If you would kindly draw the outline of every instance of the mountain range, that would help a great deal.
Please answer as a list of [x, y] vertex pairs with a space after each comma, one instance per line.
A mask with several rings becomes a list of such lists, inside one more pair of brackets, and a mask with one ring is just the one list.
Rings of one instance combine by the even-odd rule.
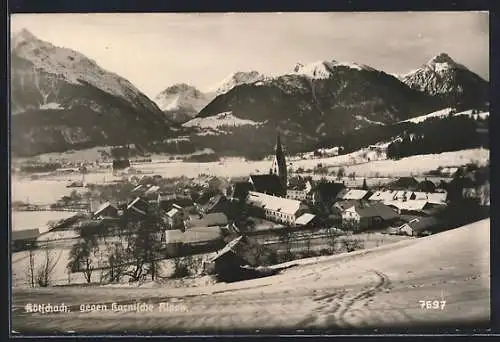
[[161, 139], [172, 133], [172, 122], [168, 120], [156, 104], [127, 80], [98, 66], [96, 62], [73, 50], [57, 47], [36, 37], [27, 30], [22, 30], [11, 37], [11, 128], [13, 132], [11, 142], [13, 154], [26, 155], [34, 155], [46, 152], [56, 152], [102, 145], [136, 143], [143, 141], [144, 137]]
[[54, 46], [37, 38], [25, 29], [11, 37], [11, 74], [12, 150], [15, 155], [31, 155], [97, 146], [136, 143], [147, 145], [154, 141], [164, 141], [179, 135], [188, 136], [192, 143], [200, 149], [209, 148], [221, 153], [237, 154], [257, 150], [267, 151], [274, 144], [276, 129], [282, 131], [289, 150], [298, 149], [332, 136], [340, 136], [369, 127], [388, 125], [429, 113], [442, 108], [455, 106], [465, 108], [488, 105], [488, 82], [442, 53], [433, 58], [420, 68], [398, 78], [365, 65], [329, 60], [291, 66], [289, 72], [277, 75], [264, 75], [255, 70], [233, 73], [205, 92], [185, 83], [171, 85], [154, 97], [154, 102], [123, 78], [100, 67], [92, 60], [75, 51]]

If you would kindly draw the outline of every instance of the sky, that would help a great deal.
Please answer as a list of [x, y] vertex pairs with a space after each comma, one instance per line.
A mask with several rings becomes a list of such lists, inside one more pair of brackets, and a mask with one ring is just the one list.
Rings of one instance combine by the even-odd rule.
[[127, 79], [152, 99], [168, 86], [181, 82], [193, 85], [204, 91], [216, 85], [233, 72], [256, 70], [262, 73], [280, 73], [292, 70], [298, 62], [305, 64], [322, 60], [333, 60], [365, 64], [392, 74], [406, 73], [417, 68], [439, 53], [446, 52], [457, 62], [463, 64], [484, 78], [489, 80], [489, 12], [386, 12], [312, 13], [140, 13], [120, 14], [15, 14], [11, 16], [11, 33], [25, 28], [40, 39], [48, 41], [55, 45], [76, 50], [94, 60], [103, 68], [116, 73]]

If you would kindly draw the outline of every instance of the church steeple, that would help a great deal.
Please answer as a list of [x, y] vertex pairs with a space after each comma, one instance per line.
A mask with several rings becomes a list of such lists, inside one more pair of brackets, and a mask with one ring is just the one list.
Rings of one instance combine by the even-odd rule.
[[278, 131], [276, 143], [275, 156], [273, 164], [272, 173], [278, 175], [286, 194], [287, 182], [287, 170], [285, 157], [281, 143], [280, 135]]

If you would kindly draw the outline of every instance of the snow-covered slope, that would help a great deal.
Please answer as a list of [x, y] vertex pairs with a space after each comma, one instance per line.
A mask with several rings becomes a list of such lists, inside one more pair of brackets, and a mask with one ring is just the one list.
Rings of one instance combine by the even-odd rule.
[[214, 93], [203, 93], [195, 87], [184, 83], [181, 83], [170, 86], [158, 94], [154, 99], [156, 103], [165, 114], [174, 121], [181, 123], [183, 123], [195, 117], [197, 113], [207, 105], [214, 97]]
[[489, 112], [478, 112], [474, 110], [469, 110], [463, 111], [456, 113], [454, 108], [449, 107], [424, 115], [405, 120], [400, 122], [405, 122], [420, 123], [428, 119], [433, 118], [443, 118], [448, 116], [452, 113], [453, 116], [461, 116], [465, 115], [475, 119], [479, 118], [482, 119], [489, 117]]
[[12, 136], [12, 151], [20, 156], [51, 152], [61, 152], [71, 149], [89, 148], [93, 146], [145, 142], [168, 135], [171, 123], [154, 102], [141, 92], [127, 80], [98, 66], [94, 61], [73, 50], [55, 46], [39, 39], [27, 30], [22, 30], [11, 37], [11, 86]]
[[214, 129], [222, 127], [233, 127], [246, 125], [257, 126], [262, 124], [261, 122], [257, 122], [250, 120], [241, 119], [234, 116], [231, 111], [217, 114], [217, 115], [204, 118], [196, 118], [189, 121], [183, 124], [183, 126], [188, 127], [207, 128]]
[[[85, 85], [89, 84], [112, 95], [122, 98], [130, 103], [134, 106], [138, 106], [140, 100], [140, 105], [148, 107], [152, 110], [157, 110], [152, 102], [148, 99], [134, 86], [127, 80], [114, 73], [105, 70], [98, 66], [95, 61], [90, 59], [78, 52], [67, 48], [57, 47], [48, 42], [43, 41], [39, 39], [26, 29], [23, 29], [12, 37], [11, 44], [12, 53], [17, 57], [31, 62], [32, 66], [31, 70], [13, 68], [14, 77], [19, 77], [23, 78], [35, 75], [35, 82], [40, 82], [40, 73], [52, 74], [54, 80], [54, 84], [61, 81], [71, 84], [78, 85]], [[40, 105], [45, 105], [48, 103], [43, 103]], [[46, 101], [46, 95], [44, 99]]]

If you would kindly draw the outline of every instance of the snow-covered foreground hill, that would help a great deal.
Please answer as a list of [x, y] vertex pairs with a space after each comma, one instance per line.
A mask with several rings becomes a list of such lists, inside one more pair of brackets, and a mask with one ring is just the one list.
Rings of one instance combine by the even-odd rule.
[[[30, 331], [49, 332], [54, 331], [97, 332], [116, 333], [126, 331], [215, 332], [250, 330], [284, 329], [295, 331], [299, 329], [378, 328], [396, 327], [401, 328], [424, 327], [430, 325], [457, 327], [473, 323], [488, 323], [490, 319], [490, 221], [486, 219], [469, 225], [432, 236], [398, 243], [380, 248], [334, 256], [306, 259], [274, 276], [229, 284], [222, 283], [192, 288], [117, 288], [95, 287], [51, 288], [32, 290], [13, 289], [13, 330], [20, 332]], [[152, 312], [115, 312], [111, 311], [79, 312], [80, 304], [107, 304], [110, 309], [113, 302], [121, 304], [146, 303], [153, 305]], [[64, 314], [23, 314], [26, 303], [63, 303], [70, 306], [71, 312]], [[438, 309], [422, 309], [420, 300], [439, 301]], [[159, 311], [159, 303], [164, 303], [170, 310]]]

